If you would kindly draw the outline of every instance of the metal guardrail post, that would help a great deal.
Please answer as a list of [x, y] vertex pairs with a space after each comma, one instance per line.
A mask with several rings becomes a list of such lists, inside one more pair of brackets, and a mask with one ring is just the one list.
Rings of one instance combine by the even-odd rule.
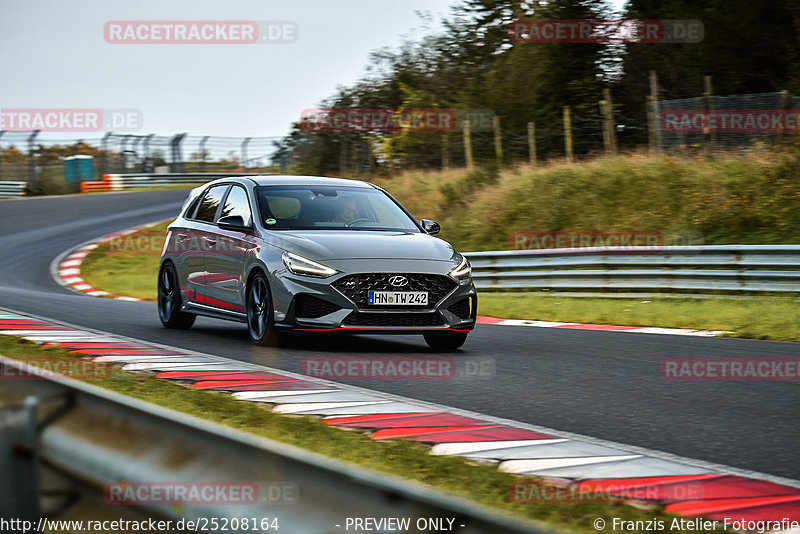
[[28, 190], [35, 190], [37, 183], [37, 174], [34, 145], [36, 137], [41, 132], [37, 129], [28, 137], [29, 161], [28, 184]]
[[205, 146], [210, 137], [211, 136], [204, 136], [201, 140], [199, 144], [199, 148], [200, 166], [199, 172], [205, 172], [206, 164], [205, 160], [206, 160]]
[[[2, 148], [0, 145], [0, 180], [2, 180], [1, 173], [2, 175]], [[2, 138], [2, 137], [5, 132], [6, 131], [0, 130], [0, 138]]]
[[174, 135], [170, 141], [171, 149], [171, 154], [170, 171], [173, 173], [180, 173], [185, 172], [181, 150], [181, 144], [187, 133], [182, 133]]
[[100, 164], [98, 168], [99, 174], [96, 178], [101, 176], [107, 173], [107, 160], [108, 156], [107, 153], [107, 146], [109, 137], [112, 135], [112, 132], [107, 132], [103, 137], [101, 143]]
[[38, 401], [36, 397], [27, 397], [23, 404], [0, 406], [0, 496], [0, 518], [12, 518], [35, 523], [38, 519], [40, 511], [39, 497], [40, 493], [40, 479], [39, 450], [37, 442], [37, 411]]
[[247, 154], [247, 147], [252, 138], [248, 137], [243, 140], [241, 147], [242, 157], [242, 168], [245, 169], [247, 168], [247, 161], [248, 163]]
[[[132, 154], [133, 159], [134, 157], [134, 168], [141, 169], [141, 164], [143, 160], [139, 155], [139, 143], [143, 140], [143, 136], [138, 136], [138, 135], [134, 137], [133, 143], [131, 148]], [[136, 163], [136, 159], [140, 160]]]
[[141, 172], [152, 172], [152, 166], [150, 160], [150, 143], [155, 134], [150, 134], [145, 137], [143, 147], [144, 154], [141, 167]]

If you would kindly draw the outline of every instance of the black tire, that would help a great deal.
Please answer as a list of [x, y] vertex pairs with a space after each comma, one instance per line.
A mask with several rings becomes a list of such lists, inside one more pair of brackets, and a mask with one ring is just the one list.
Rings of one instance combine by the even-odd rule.
[[157, 302], [159, 317], [164, 327], [172, 329], [188, 329], [195, 323], [196, 315], [180, 311], [182, 300], [180, 292], [180, 287], [176, 270], [172, 263], [167, 262], [161, 267], [157, 284], [158, 296]]
[[433, 332], [429, 333], [425, 333], [424, 338], [429, 347], [434, 350], [454, 350], [460, 348], [465, 342], [469, 333], [470, 332]]
[[246, 300], [247, 312], [247, 322], [249, 337], [254, 344], [261, 346], [274, 346], [280, 344], [283, 337], [274, 326], [273, 308], [269, 286], [266, 276], [261, 271], [252, 277], [247, 287], [247, 296]]

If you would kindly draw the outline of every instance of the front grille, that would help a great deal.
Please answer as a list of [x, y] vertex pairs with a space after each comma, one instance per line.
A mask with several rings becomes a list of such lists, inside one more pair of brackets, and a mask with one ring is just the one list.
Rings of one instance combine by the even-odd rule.
[[[360, 308], [377, 309], [396, 309], [400, 308], [419, 309], [419, 306], [368, 305], [368, 291], [372, 290], [383, 291], [428, 291], [428, 307], [433, 307], [458, 285], [455, 281], [445, 275], [412, 273], [364, 273], [346, 276], [331, 284]], [[400, 287], [394, 286], [389, 283], [389, 279], [394, 276], [404, 276], [408, 281], [407, 285]]]
[[439, 326], [444, 325], [444, 321], [438, 313], [365, 313], [353, 312], [344, 320], [343, 324], [347, 326], [393, 327], [416, 327]]
[[471, 298], [467, 297], [448, 307], [447, 309], [452, 313], [461, 319], [468, 319], [471, 317], [470, 312], [470, 299]]
[[336, 311], [341, 310], [340, 306], [318, 298], [311, 295], [301, 294], [295, 300], [295, 316], [299, 318], [318, 318]]

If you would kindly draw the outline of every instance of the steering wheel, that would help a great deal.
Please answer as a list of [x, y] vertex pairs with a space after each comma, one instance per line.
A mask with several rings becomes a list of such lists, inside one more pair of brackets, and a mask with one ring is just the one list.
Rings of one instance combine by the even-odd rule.
[[361, 217], [352, 220], [346, 223], [345, 222], [345, 226], [349, 227], [355, 223], [360, 222], [371, 222], [366, 218]]

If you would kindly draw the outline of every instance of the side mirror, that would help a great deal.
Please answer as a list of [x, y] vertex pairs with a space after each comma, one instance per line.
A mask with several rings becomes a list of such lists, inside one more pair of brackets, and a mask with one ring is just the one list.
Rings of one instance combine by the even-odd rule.
[[425, 232], [431, 235], [439, 234], [440, 230], [440, 226], [437, 222], [427, 219], [423, 219], [420, 221]]
[[217, 222], [217, 226], [222, 229], [227, 230], [245, 230], [250, 228], [245, 225], [242, 216], [238, 215], [228, 215], [220, 218]]

